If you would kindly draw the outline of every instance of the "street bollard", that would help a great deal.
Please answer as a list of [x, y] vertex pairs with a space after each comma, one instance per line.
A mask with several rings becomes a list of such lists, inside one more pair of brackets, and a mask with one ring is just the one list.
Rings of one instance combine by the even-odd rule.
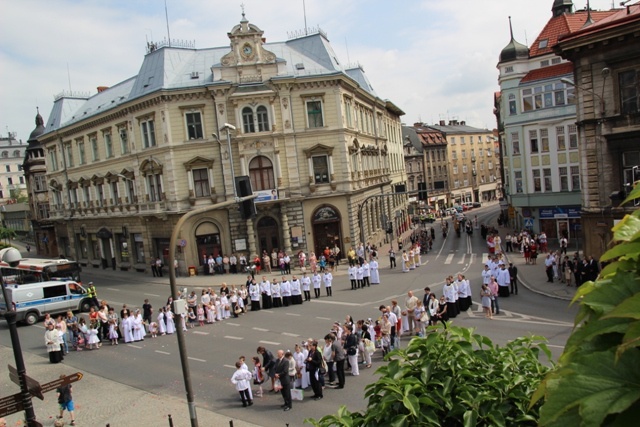
[[229, 426], [232, 427], [233, 427], [233, 420], [230, 420], [229, 422]]
[[168, 414], [169, 427], [173, 427], [173, 421], [171, 415], [172, 414]]

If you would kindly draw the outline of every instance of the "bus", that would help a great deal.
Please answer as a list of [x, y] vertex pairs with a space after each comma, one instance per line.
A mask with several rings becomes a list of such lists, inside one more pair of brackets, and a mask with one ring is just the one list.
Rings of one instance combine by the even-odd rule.
[[71, 280], [81, 284], [81, 267], [78, 262], [65, 259], [23, 258], [20, 261], [18, 266], [12, 267], [7, 263], [0, 261], [0, 271], [5, 285], [18, 284], [16, 285], [58, 280]]

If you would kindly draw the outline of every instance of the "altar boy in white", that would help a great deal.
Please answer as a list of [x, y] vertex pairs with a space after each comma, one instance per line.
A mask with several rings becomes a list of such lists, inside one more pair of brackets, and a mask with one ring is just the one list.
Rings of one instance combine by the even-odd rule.
[[378, 268], [379, 270], [379, 265], [378, 260], [374, 258], [369, 264], [370, 274], [370, 278], [371, 284], [380, 284], [380, 278]]
[[332, 296], [332, 283], [333, 277], [331, 272], [329, 271], [325, 271], [323, 279], [327, 296], [329, 297]]

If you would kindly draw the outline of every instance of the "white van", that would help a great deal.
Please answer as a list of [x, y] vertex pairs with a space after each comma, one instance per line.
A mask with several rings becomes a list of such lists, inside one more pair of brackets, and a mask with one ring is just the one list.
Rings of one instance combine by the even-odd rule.
[[[9, 302], [17, 314], [16, 320], [32, 325], [36, 323], [47, 313], [53, 314], [65, 313], [69, 310], [76, 311], [89, 311], [91, 300], [87, 297], [87, 292], [81, 285], [74, 281], [48, 281], [28, 284], [6, 286], [6, 291]], [[4, 312], [8, 306], [0, 292], [0, 312]]]

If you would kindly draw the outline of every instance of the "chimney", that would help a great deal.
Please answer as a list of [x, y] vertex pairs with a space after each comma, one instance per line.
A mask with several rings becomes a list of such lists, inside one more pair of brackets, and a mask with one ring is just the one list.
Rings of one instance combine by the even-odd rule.
[[98, 86], [97, 88], [97, 92], [100, 93], [110, 88], [107, 86]]
[[445, 120], [440, 120], [439, 123], [440, 126], [445, 126]]
[[463, 126], [467, 125], [466, 124], [466, 121], [460, 121], [460, 125]]

